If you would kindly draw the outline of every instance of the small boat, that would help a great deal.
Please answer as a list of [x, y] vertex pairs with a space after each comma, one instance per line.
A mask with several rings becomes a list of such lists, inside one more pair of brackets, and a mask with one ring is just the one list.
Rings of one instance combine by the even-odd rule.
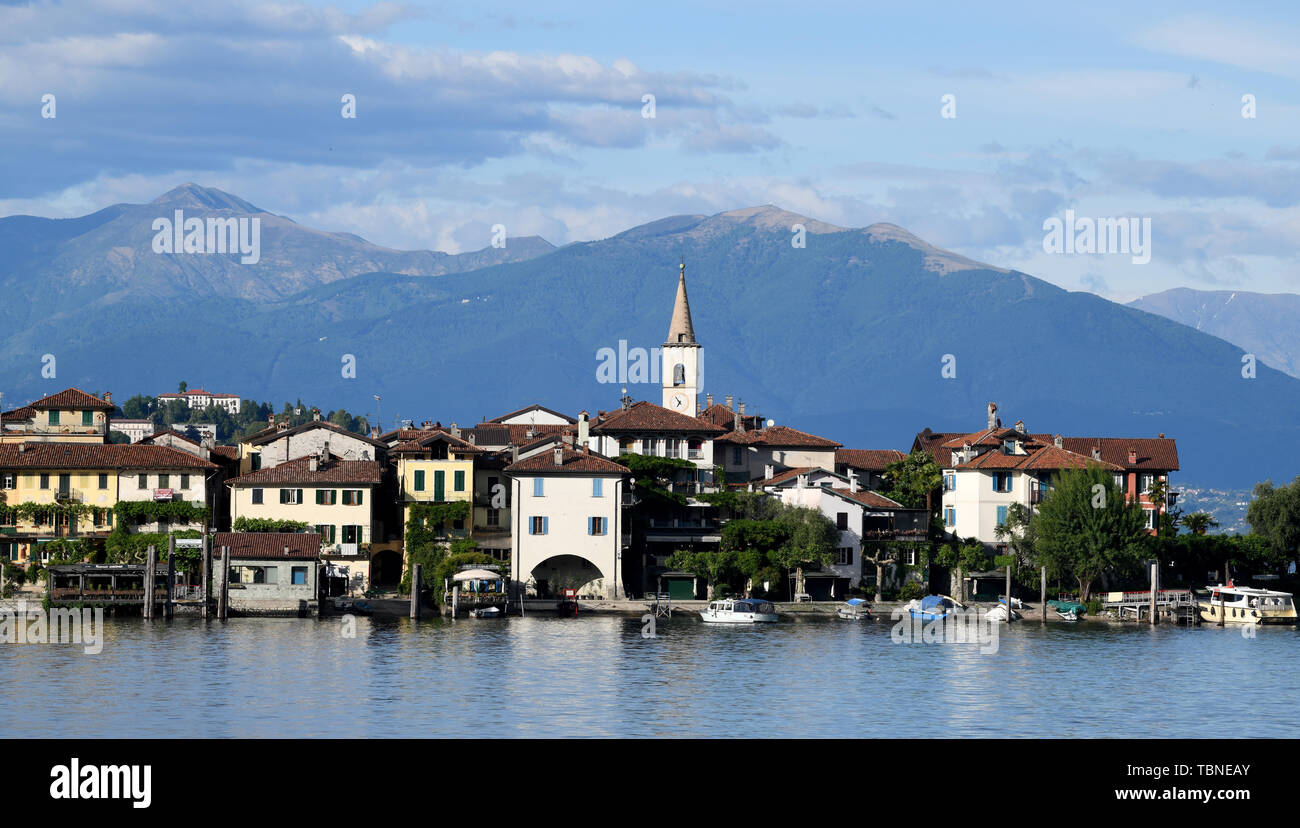
[[[1085, 605], [1081, 603], [1070, 601], [1056, 600], [1054, 599], [1047, 602], [1048, 606], [1054, 610], [1063, 620], [1072, 621], [1077, 621], [1079, 617], [1085, 615], [1087, 610]], [[1072, 618], [1066, 616], [1075, 616]]]
[[474, 609], [469, 612], [469, 617], [476, 618], [500, 618], [505, 616], [501, 608], [496, 606], [490, 606]]
[[841, 604], [836, 613], [837, 617], [849, 620], [869, 620], [873, 617], [864, 599], [856, 598], [852, 598]]
[[778, 617], [773, 604], [769, 601], [757, 599], [724, 599], [710, 602], [707, 608], [701, 611], [702, 620], [708, 623], [731, 624], [743, 624], [763, 622], [776, 622]]
[[966, 609], [962, 604], [949, 596], [943, 595], [928, 595], [920, 599], [914, 599], [904, 606], [912, 617], [927, 621], [943, 619], [959, 610]]
[[[1022, 610], [1024, 607], [1022, 600], [1013, 596], [1010, 603], [1013, 610]], [[1006, 596], [999, 596], [999, 603], [1005, 605], [1007, 602]]]
[[348, 613], [360, 615], [372, 615], [373, 609], [366, 601], [358, 601], [348, 598], [335, 598], [333, 604], [335, 611], [343, 613]]
[[1227, 623], [1266, 624], [1272, 623], [1297, 624], [1297, 612], [1291, 593], [1248, 587], [1236, 587], [1230, 580], [1227, 586], [1212, 586], [1208, 597], [1198, 600], [1198, 608], [1202, 621], [1218, 623], [1222, 615], [1222, 620]]
[[1018, 620], [1023, 616], [1014, 609], [1010, 609], [1003, 603], [989, 610], [985, 614], [985, 618], [990, 621], [999, 622], [1006, 622], [1008, 619], [1009, 612], [1012, 620]]

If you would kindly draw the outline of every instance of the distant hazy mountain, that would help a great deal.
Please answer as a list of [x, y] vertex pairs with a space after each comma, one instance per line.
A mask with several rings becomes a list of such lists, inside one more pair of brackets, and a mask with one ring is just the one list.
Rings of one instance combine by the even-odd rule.
[[[1187, 326], [1086, 293], [1072, 293], [1022, 273], [994, 269], [933, 247], [892, 224], [846, 230], [770, 207], [662, 219], [603, 240], [570, 245], [525, 259], [451, 272], [452, 257], [382, 250], [348, 235], [318, 233], [281, 220], [292, 239], [270, 248], [263, 230], [263, 277], [244, 274], [233, 257], [195, 257], [163, 267], [149, 248], [149, 206], [123, 225], [124, 206], [63, 223], [44, 221], [43, 245], [67, 262], [81, 262], [81, 275], [45, 261], [28, 270], [14, 264], [16, 249], [31, 262], [33, 243], [11, 230], [0, 232], [0, 259], [29, 298], [9, 304], [14, 320], [0, 337], [6, 404], [72, 385], [129, 394], [173, 390], [178, 382], [262, 400], [307, 399], [372, 414], [379, 394], [387, 426], [397, 417], [472, 422], [537, 402], [572, 413], [617, 407], [622, 385], [597, 383], [597, 352], [604, 347], [658, 347], [667, 335], [679, 264], [684, 258], [695, 331], [704, 348], [703, 389], [716, 395], [735, 394], [753, 412], [858, 447], [907, 448], [918, 429], [975, 430], [984, 426], [986, 402], [997, 401], [1005, 424], [1024, 419], [1031, 432], [1149, 437], [1163, 432], [1178, 439], [1184, 479], [1219, 487], [1247, 487], [1260, 479], [1290, 480], [1296, 473], [1300, 380], [1264, 366], [1254, 381], [1240, 378], [1241, 348]], [[58, 380], [40, 379], [41, 355], [58, 355]], [[659, 401], [658, 386], [627, 384], [632, 397]], [[85, 293], [58, 293], [64, 278], [85, 281]], [[186, 199], [231, 199], [224, 194], [187, 188]], [[791, 245], [793, 224], [807, 228], [806, 247]], [[345, 354], [356, 360], [355, 380], [340, 373]], [[956, 378], [941, 376], [945, 354], [955, 358]], [[420, 263], [447, 268], [429, 279]], [[183, 274], [192, 288], [169, 286]]]
[[1228, 341], [1255, 355], [1258, 360], [1294, 376], [1300, 377], [1300, 294], [1264, 294], [1239, 291], [1202, 291], [1184, 288], [1178, 288], [1143, 297], [1130, 303], [1132, 307], [1158, 314]]

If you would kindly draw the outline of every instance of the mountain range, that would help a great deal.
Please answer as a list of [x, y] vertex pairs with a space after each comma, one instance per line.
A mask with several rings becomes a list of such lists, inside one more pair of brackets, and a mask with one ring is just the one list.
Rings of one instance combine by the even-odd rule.
[[[1300, 382], [1263, 359], [1253, 380], [1241, 377], [1242, 348], [1193, 326], [948, 253], [891, 224], [844, 229], [769, 206], [660, 219], [605, 239], [556, 247], [539, 238], [510, 238], [504, 247], [457, 255], [384, 249], [351, 234], [314, 231], [216, 190], [186, 184], [145, 205], [115, 205], [83, 218], [58, 220], [19, 216], [0, 219], [0, 286], [8, 299], [0, 310], [5, 402], [14, 404], [72, 385], [126, 395], [172, 391], [183, 378], [193, 387], [270, 401], [301, 398], [372, 415], [379, 394], [387, 427], [398, 417], [467, 423], [537, 402], [569, 413], [618, 407], [623, 386], [597, 382], [598, 350], [658, 346], [666, 336], [680, 263], [684, 261], [696, 334], [703, 347], [702, 385], [718, 398], [731, 393], [765, 417], [857, 447], [906, 449], [921, 428], [952, 431], [982, 429], [986, 402], [996, 401], [1007, 423], [1023, 418], [1030, 431], [1083, 436], [1171, 436], [1178, 439], [1183, 478], [1230, 488], [1295, 477]], [[152, 221], [176, 209], [195, 216], [261, 216], [261, 261], [241, 266], [237, 255], [154, 254]], [[628, 395], [659, 402], [659, 386], [631, 384]], [[57, 380], [40, 375], [45, 354], [57, 357]], [[791, 245], [794, 224], [807, 228], [805, 247]]]
[[1204, 291], [1185, 288], [1177, 288], [1139, 298], [1128, 304], [1132, 307], [1155, 313], [1233, 343], [1267, 364], [1293, 376], [1300, 377], [1300, 294], [1265, 294], [1240, 291]]

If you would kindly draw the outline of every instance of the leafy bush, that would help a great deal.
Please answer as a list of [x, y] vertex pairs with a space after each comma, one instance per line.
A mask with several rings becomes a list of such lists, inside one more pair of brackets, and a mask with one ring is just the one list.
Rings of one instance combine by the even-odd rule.
[[898, 600], [904, 601], [908, 601], [926, 596], [926, 591], [918, 582], [910, 581], [903, 585], [898, 594]]

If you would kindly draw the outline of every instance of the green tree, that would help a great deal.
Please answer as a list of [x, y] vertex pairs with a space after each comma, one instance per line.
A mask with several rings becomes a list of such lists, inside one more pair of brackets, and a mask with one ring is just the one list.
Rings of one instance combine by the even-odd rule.
[[957, 599], [962, 602], [966, 601], [964, 578], [965, 573], [982, 571], [988, 568], [990, 560], [986, 546], [973, 536], [963, 541], [956, 539], [939, 547], [936, 554], [936, 563], [954, 570], [956, 585]]
[[787, 534], [782, 544], [770, 554], [772, 562], [786, 570], [794, 572], [796, 577], [796, 591], [802, 591], [804, 565], [828, 565], [833, 561], [839, 538], [839, 531], [834, 522], [819, 510], [806, 507], [787, 507], [776, 517], [776, 523]]
[[669, 567], [693, 574], [706, 580], [707, 586], [707, 598], [712, 601], [717, 585], [730, 582], [731, 578], [738, 574], [736, 552], [727, 549], [717, 548], [715, 549], [681, 549], [674, 551], [668, 562]]
[[1146, 530], [1143, 509], [1139, 504], [1127, 502], [1121, 490], [1115, 485], [1113, 475], [1097, 464], [1090, 464], [1086, 469], [1064, 469], [1057, 478], [1056, 484], [1040, 505], [1034, 521], [1036, 528], [1036, 548], [1041, 562], [1057, 577], [1073, 577], [1078, 583], [1081, 601], [1088, 602], [1095, 581], [1104, 574], [1123, 576], [1136, 570], [1140, 562], [1151, 551], [1152, 539]]
[[1182, 525], [1192, 534], [1197, 535], [1206, 535], [1209, 529], [1220, 525], [1209, 512], [1197, 511], [1182, 516], [1181, 521]]
[[942, 471], [928, 451], [914, 451], [905, 458], [887, 466], [882, 474], [885, 491], [880, 493], [910, 508], [925, 508], [933, 514], [940, 499], [934, 497], [942, 485]]
[[1262, 536], [1273, 548], [1276, 553], [1285, 555], [1288, 560], [1297, 560], [1297, 551], [1300, 546], [1300, 476], [1290, 484], [1275, 488], [1270, 479], [1258, 484], [1254, 487], [1254, 498], [1248, 507], [1246, 517], [1253, 533]]

